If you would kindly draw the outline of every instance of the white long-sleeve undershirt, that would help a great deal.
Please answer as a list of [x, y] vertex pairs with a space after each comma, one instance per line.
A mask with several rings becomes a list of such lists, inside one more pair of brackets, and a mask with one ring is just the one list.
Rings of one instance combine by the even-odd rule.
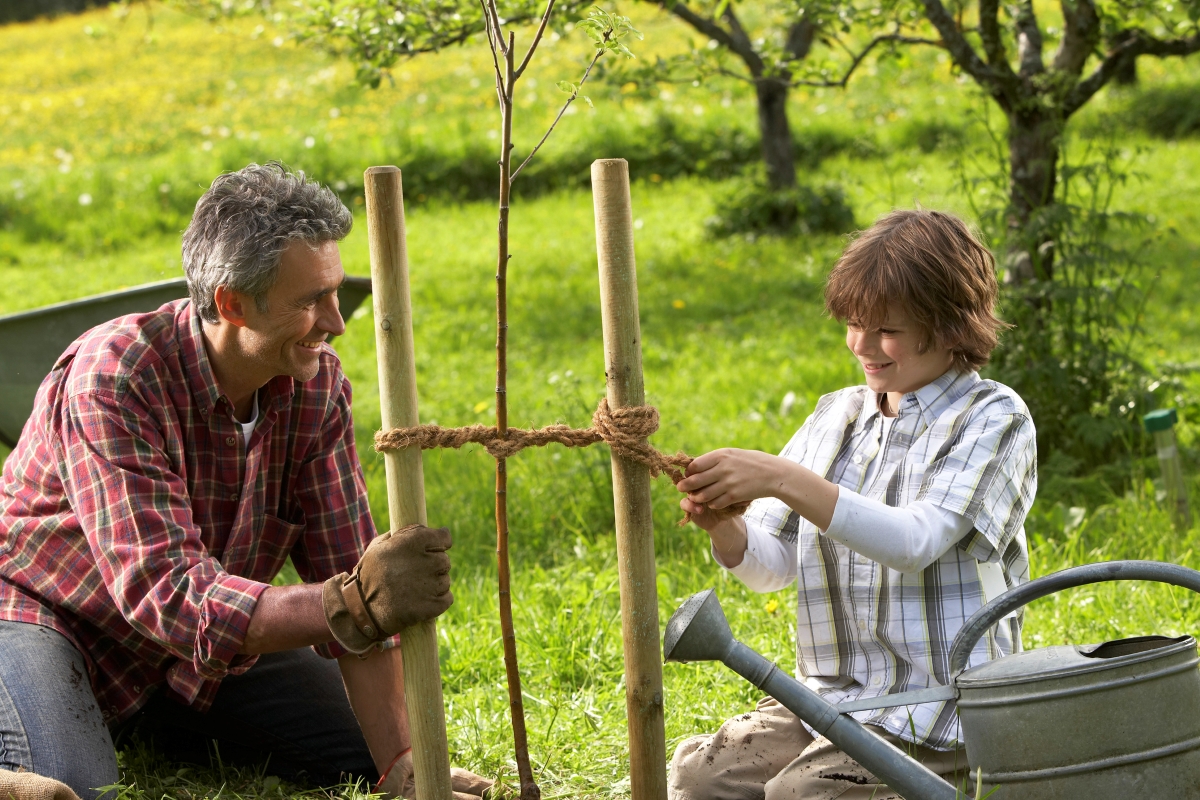
[[[839, 486], [839, 495], [831, 522], [824, 534], [854, 551], [889, 568], [906, 573], [918, 572], [936, 561], [967, 534], [973, 525], [969, 519], [925, 501], [919, 501], [898, 509]], [[754, 527], [749, 527], [747, 549], [742, 562], [729, 570], [753, 590], [761, 592], [775, 591], [791, 583], [797, 571], [795, 545]], [[713, 555], [722, 566], [726, 566], [714, 549]]]

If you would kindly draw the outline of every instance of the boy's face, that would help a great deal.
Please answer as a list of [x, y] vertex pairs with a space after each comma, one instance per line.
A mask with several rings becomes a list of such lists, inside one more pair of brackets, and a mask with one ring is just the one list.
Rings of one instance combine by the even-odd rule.
[[944, 374], [951, 366], [953, 359], [950, 349], [932, 347], [921, 353], [922, 332], [902, 307], [889, 303], [887, 318], [879, 329], [867, 330], [851, 322], [847, 324], [846, 344], [863, 367], [868, 388], [878, 393], [904, 394], [921, 388]]

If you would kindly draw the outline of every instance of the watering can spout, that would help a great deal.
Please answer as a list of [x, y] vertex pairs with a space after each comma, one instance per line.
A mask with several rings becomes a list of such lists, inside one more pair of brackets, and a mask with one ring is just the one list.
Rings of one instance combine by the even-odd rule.
[[844, 715], [817, 694], [779, 669], [776, 665], [735, 639], [714, 591], [709, 589], [689, 597], [673, 614], [667, 625], [664, 640], [664, 657], [667, 662], [719, 661], [773, 697], [810, 726], [864, 766], [907, 800], [953, 800], [961, 796], [954, 787], [891, 744], [872, 733], [850, 716]]

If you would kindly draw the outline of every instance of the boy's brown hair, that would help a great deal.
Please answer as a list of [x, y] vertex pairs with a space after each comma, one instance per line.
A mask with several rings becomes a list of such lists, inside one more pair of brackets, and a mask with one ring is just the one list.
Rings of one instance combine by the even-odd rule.
[[998, 342], [998, 333], [1009, 326], [994, 316], [998, 290], [993, 256], [962, 220], [949, 214], [921, 209], [890, 212], [855, 238], [845, 250], [828, 278], [825, 289], [825, 307], [833, 317], [871, 331], [883, 326], [890, 302], [901, 306], [924, 333], [922, 352], [935, 345], [951, 350], [954, 368], [973, 371], [985, 365]]

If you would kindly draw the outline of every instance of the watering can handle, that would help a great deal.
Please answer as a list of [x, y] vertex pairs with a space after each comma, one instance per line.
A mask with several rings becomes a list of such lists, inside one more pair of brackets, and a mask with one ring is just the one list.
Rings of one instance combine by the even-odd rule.
[[1177, 565], [1153, 561], [1111, 561], [1070, 568], [1038, 578], [1004, 593], [981, 608], [968, 619], [952, 643], [949, 661], [950, 673], [956, 676], [965, 669], [974, 646], [991, 627], [1007, 615], [1035, 600], [1065, 589], [1095, 583], [1123, 580], [1144, 580], [1171, 584], [1200, 592], [1200, 572]]

